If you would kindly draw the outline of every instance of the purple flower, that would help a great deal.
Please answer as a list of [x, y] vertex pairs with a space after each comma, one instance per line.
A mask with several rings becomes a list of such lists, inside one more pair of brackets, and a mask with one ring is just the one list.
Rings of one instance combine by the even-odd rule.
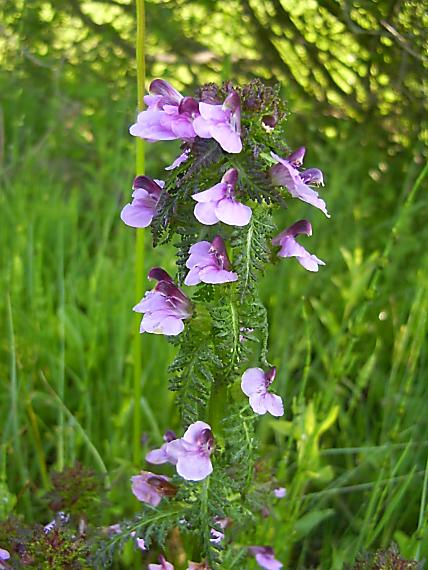
[[249, 396], [249, 403], [254, 412], [262, 416], [267, 412], [274, 416], [278, 417], [284, 414], [283, 404], [280, 396], [268, 392], [268, 388], [275, 378], [277, 368], [273, 367], [265, 373], [261, 368], [251, 368], [246, 370], [242, 376], [241, 387], [245, 395]]
[[[210, 535], [210, 542], [213, 544], [220, 544], [223, 540], [225, 536], [223, 532], [215, 528], [211, 528]], [[213, 520], [217, 526], [223, 530], [228, 526], [230, 522], [230, 518], [223, 518], [217, 517]]]
[[238, 280], [238, 275], [231, 271], [231, 265], [226, 250], [224, 241], [218, 234], [212, 242], [204, 241], [199, 242], [191, 246], [189, 250], [190, 255], [186, 263], [186, 267], [190, 270], [184, 282], [187, 285], [195, 285], [201, 282], [213, 284], [231, 282]]
[[10, 558], [10, 554], [6, 549], [0, 548], [0, 561], [3, 560], [3, 561], [11, 559]]
[[215, 224], [219, 221], [232, 226], [244, 226], [248, 224], [252, 214], [251, 208], [239, 202], [235, 198], [235, 188], [238, 177], [238, 173], [236, 169], [232, 168], [227, 171], [222, 178], [221, 182], [204, 191], [194, 194], [192, 197], [197, 203], [194, 210], [194, 215], [202, 224], [209, 225]]
[[166, 271], [160, 268], [153, 268], [149, 273], [148, 277], [159, 281], [153, 290], [146, 293], [142, 300], [132, 309], [136, 312], [145, 313], [139, 329], [141, 333], [147, 332], [157, 334], [162, 334], [170, 336], [175, 336], [181, 333], [184, 328], [183, 319], [191, 318], [192, 310], [190, 301], [184, 294], [174, 283]]
[[254, 555], [257, 563], [262, 568], [266, 570], [279, 570], [284, 566], [281, 562], [275, 559], [273, 549], [270, 547], [260, 547], [254, 546], [249, 548], [250, 553]]
[[148, 566], [148, 570], [174, 570], [174, 566], [171, 563], [167, 562], [165, 558], [161, 555], [159, 558], [161, 564], [149, 564]]
[[199, 115], [198, 104], [196, 100], [190, 97], [184, 97], [167, 82], [160, 79], [155, 79], [151, 84], [149, 88], [150, 95], [144, 97], [144, 101], [148, 105], [148, 109], [138, 114], [137, 122], [130, 127], [130, 134], [147, 140], [151, 142], [162, 140], [173, 140], [178, 139], [191, 140], [196, 136], [192, 124], [195, 117]]
[[173, 170], [178, 167], [183, 163], [189, 158], [190, 150], [191, 149], [186, 149], [183, 153], [176, 158], [172, 164], [164, 169], [168, 171]]
[[122, 221], [129, 226], [137, 228], [144, 228], [150, 225], [156, 210], [157, 205], [159, 201], [160, 195], [165, 183], [161, 180], [153, 180], [146, 176], [137, 176], [134, 181], [133, 185], [132, 202], [128, 204], [122, 209], [121, 216]]
[[299, 220], [272, 239], [272, 244], [281, 247], [280, 251], [278, 253], [278, 257], [296, 257], [297, 261], [308, 271], [317, 272], [320, 265], [325, 265], [325, 263], [316, 256], [310, 253], [296, 241], [296, 237], [301, 234], [312, 235], [312, 228], [310, 222], [306, 220]]
[[148, 550], [147, 549], [145, 542], [143, 538], [139, 538], [137, 537], [136, 539], [137, 547], [144, 551]]
[[283, 498], [285, 497], [287, 492], [285, 487], [279, 487], [275, 489], [273, 491], [276, 498]]
[[305, 148], [301, 147], [288, 157], [284, 159], [273, 153], [270, 155], [278, 162], [270, 170], [271, 179], [275, 185], [285, 186], [288, 190], [293, 198], [297, 198], [314, 206], [324, 212], [327, 217], [331, 217], [326, 208], [326, 202], [319, 197], [319, 194], [308, 184], [324, 185], [322, 172], [318, 169], [314, 168], [308, 169], [302, 172], [297, 169], [302, 163], [305, 152]]
[[213, 470], [210, 457], [214, 449], [214, 439], [209, 425], [202, 421], [197, 421], [189, 426], [182, 438], [173, 441], [167, 444], [166, 453], [176, 459], [176, 469], [178, 474], [186, 480], [195, 481], [199, 481], [205, 479]]
[[176, 487], [169, 482], [171, 480], [167, 477], [162, 475], [156, 475], [150, 472], [145, 471], [141, 471], [141, 474], [131, 477], [132, 487], [132, 492], [139, 501], [149, 504], [155, 507], [158, 505], [164, 496], [174, 496], [176, 493]]
[[176, 464], [176, 459], [168, 455], [167, 451], [167, 447], [168, 443], [178, 438], [175, 433], [171, 431], [167, 431], [163, 438], [165, 442], [160, 448], [152, 450], [147, 454], [145, 458], [149, 463], [156, 464], [160, 464], [169, 463]]
[[217, 105], [200, 102], [199, 107], [200, 116], [195, 118], [193, 125], [196, 134], [202, 138], [214, 138], [226, 152], [233, 153], [239, 153], [242, 149], [242, 144], [240, 136], [240, 99], [238, 94], [233, 90], [227, 97], [222, 105]]

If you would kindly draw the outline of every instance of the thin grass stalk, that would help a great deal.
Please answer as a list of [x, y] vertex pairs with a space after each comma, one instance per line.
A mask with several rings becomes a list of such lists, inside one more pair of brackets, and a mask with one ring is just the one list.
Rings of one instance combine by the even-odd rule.
[[[133, 349], [134, 364], [133, 377], [133, 393], [134, 399], [133, 426], [133, 461], [138, 467], [141, 459], [141, 408], [140, 404], [142, 395], [142, 354], [141, 337], [139, 331], [140, 314], [136, 314], [135, 319], [135, 325]], [[137, 93], [137, 98], [138, 112], [142, 112], [144, 104], [145, 80], [145, 53], [144, 49], [145, 37], [145, 13], [144, 0], [136, 0], [137, 33], [136, 40]], [[144, 286], [144, 230], [137, 228], [136, 237], [135, 285], [136, 303], [142, 298]], [[136, 138], [136, 175], [140, 175], [144, 173], [144, 165], [145, 161], [144, 152], [144, 144], [142, 139]]]

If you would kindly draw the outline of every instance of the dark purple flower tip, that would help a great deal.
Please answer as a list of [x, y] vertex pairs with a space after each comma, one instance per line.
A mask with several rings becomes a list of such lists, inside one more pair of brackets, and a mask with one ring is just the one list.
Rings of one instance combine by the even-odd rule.
[[271, 115], [266, 115], [262, 117], [262, 124], [271, 129], [272, 129], [276, 126], [277, 120], [275, 116]]
[[190, 302], [186, 295], [178, 288], [172, 280], [168, 281], [163, 280], [159, 281], [154, 290], [156, 291], [173, 302], [175, 299], [179, 304], [183, 304], [190, 307]]
[[163, 281], [168, 282], [172, 284], [174, 283], [172, 279], [166, 271], [159, 267], [156, 267], [151, 269], [148, 275], [149, 280], [150, 279], [154, 279], [160, 282]]
[[252, 546], [248, 549], [251, 554], [262, 554], [272, 556], [274, 555], [274, 551], [272, 547], [268, 546], [259, 546], [261, 547], [256, 546]]
[[266, 386], [269, 386], [274, 381], [276, 374], [276, 367], [273, 367], [271, 368], [265, 372], [265, 376]]
[[189, 115], [193, 117], [197, 115], [199, 115], [199, 105], [197, 101], [192, 97], [185, 97], [180, 101], [179, 108], [179, 113], [181, 114], [185, 114]]
[[202, 430], [197, 440], [197, 445], [198, 445], [205, 450], [210, 454], [212, 453], [215, 447], [215, 441], [211, 429], [207, 428]]
[[272, 239], [272, 244], [277, 246], [282, 244], [285, 238], [292, 237], [294, 238], [300, 234], [304, 234], [308, 236], [312, 236], [312, 226], [308, 220], [303, 219], [296, 222], [292, 225], [283, 231]]
[[162, 79], [156, 79], [151, 82], [149, 88], [149, 92], [153, 94], [162, 96], [169, 100], [170, 102], [174, 103], [179, 104], [183, 96], [166, 81]]
[[235, 187], [238, 179], [238, 171], [234, 168], [232, 168], [225, 172], [223, 176], [221, 181], [229, 185], [233, 188]]
[[135, 178], [133, 184], [133, 188], [134, 190], [138, 189], [142, 189], [146, 190], [150, 194], [154, 194], [158, 196], [162, 188], [154, 180], [147, 176], [141, 175]]
[[223, 104], [223, 109], [230, 109], [232, 113], [234, 113], [240, 110], [240, 98], [237, 92], [236, 91], [232, 91], [226, 98]]
[[147, 482], [159, 495], [168, 497], [175, 496], [177, 492], [177, 487], [162, 477], [154, 475], [154, 476], [147, 478]]
[[299, 174], [302, 181], [306, 184], [312, 184], [324, 186], [324, 183], [322, 171], [316, 168], [309, 168]]
[[171, 430], [167, 430], [164, 435], [163, 437], [164, 441], [168, 443], [178, 438], [175, 432]]
[[227, 271], [231, 271], [232, 267], [226, 250], [225, 243], [223, 239], [220, 235], [216, 235], [211, 243], [211, 247], [210, 249], [220, 263], [220, 266]]
[[303, 146], [297, 149], [291, 154], [288, 156], [286, 160], [295, 167], [298, 167], [302, 165], [306, 150]]

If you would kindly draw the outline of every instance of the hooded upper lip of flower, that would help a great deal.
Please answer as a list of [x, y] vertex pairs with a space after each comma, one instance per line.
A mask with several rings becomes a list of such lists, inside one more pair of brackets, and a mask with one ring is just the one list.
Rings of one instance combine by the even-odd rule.
[[154, 216], [161, 193], [165, 183], [162, 180], [152, 179], [146, 176], [138, 176], [134, 179], [132, 196], [133, 200], [122, 209], [121, 216], [122, 221], [129, 226], [139, 228], [144, 228], [150, 225]]
[[168, 455], [175, 458], [177, 473], [186, 480], [195, 481], [199, 481], [205, 479], [212, 471], [212, 466], [210, 456], [214, 450], [214, 439], [209, 424], [202, 421], [197, 421], [189, 426], [182, 438], [174, 440], [167, 444], [166, 451]]
[[144, 316], [141, 323], [140, 332], [148, 332], [173, 336], [179, 334], [184, 329], [183, 319], [189, 318], [192, 314], [191, 302], [175, 284], [167, 272], [162, 269], [157, 267], [152, 269], [149, 273], [148, 277], [159, 281], [153, 290], [146, 293], [142, 300], [133, 308], [134, 311], [144, 313]]
[[303, 219], [295, 223], [289, 227], [272, 239], [272, 244], [281, 247], [278, 256], [283, 257], [295, 257], [300, 264], [306, 269], [313, 272], [317, 272], [320, 265], [325, 265], [325, 262], [320, 259], [315, 255], [311, 254], [301, 245], [294, 239], [301, 234], [312, 235], [312, 227], [309, 221]]
[[274, 367], [265, 372], [260, 368], [251, 368], [246, 370], [242, 376], [241, 387], [244, 394], [248, 396], [250, 405], [255, 413], [262, 415], [268, 412], [275, 416], [282, 416], [284, 412], [282, 400], [280, 396], [268, 392], [268, 388], [274, 380], [276, 373], [276, 368]]
[[320, 198], [318, 193], [307, 184], [324, 185], [322, 172], [319, 169], [311, 168], [301, 172], [297, 169], [302, 164], [305, 153], [305, 148], [301, 147], [286, 158], [282, 158], [271, 151], [271, 156], [278, 162], [270, 170], [271, 177], [274, 184], [285, 186], [292, 196], [310, 204], [321, 210], [328, 218], [330, 216], [327, 210], [325, 201]]
[[197, 135], [202, 138], [214, 138], [226, 152], [233, 153], [239, 153], [242, 149], [242, 142], [240, 136], [240, 96], [233, 90], [226, 98], [222, 105], [218, 105], [200, 102], [199, 107], [200, 116], [196, 117], [193, 123], [193, 127]]
[[161, 475], [156, 475], [147, 471], [140, 471], [142, 472], [138, 475], [131, 477], [132, 487], [132, 491], [138, 500], [149, 504], [156, 507], [161, 501], [163, 496], [174, 496], [176, 492], [176, 488], [168, 481], [170, 481], [168, 477]]
[[238, 226], [244, 226], [248, 224], [252, 214], [251, 208], [239, 202], [235, 198], [235, 188], [238, 178], [238, 172], [235, 168], [231, 168], [222, 177], [221, 182], [204, 191], [196, 193], [192, 197], [197, 203], [194, 209], [194, 215], [200, 222], [206, 225], [212, 225], [220, 221], [229, 225]]
[[191, 97], [184, 97], [167, 82], [161, 79], [155, 79], [151, 84], [149, 88], [150, 95], [144, 97], [144, 101], [148, 105], [148, 109], [138, 114], [137, 122], [130, 127], [130, 131], [131, 135], [140, 137], [150, 142], [154, 142], [160, 140], [171, 140], [178, 139], [191, 140], [196, 136], [192, 124], [195, 117], [199, 115], [199, 110], [197, 101]]
[[186, 263], [186, 267], [190, 270], [185, 280], [185, 285], [195, 285], [201, 282], [210, 283], [224, 283], [238, 280], [237, 274], [231, 271], [231, 265], [226, 250], [224, 240], [217, 234], [212, 242], [204, 241], [192, 245], [189, 251], [190, 255]]

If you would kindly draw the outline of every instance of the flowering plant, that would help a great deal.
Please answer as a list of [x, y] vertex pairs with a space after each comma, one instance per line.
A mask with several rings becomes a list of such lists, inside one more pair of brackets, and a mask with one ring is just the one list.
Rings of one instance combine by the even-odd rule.
[[[145, 99], [148, 109], [140, 113], [129, 132], [150, 142], [178, 139], [182, 141], [181, 154], [166, 170], [165, 182], [140, 175], [134, 180], [132, 200], [122, 211], [122, 221], [133, 227], [150, 227], [155, 247], [175, 239], [177, 272], [174, 279], [162, 268], [153, 268], [148, 276], [158, 282], [133, 309], [143, 314], [140, 332], [162, 334], [179, 349], [170, 369], [170, 389], [175, 392], [184, 432], [182, 437], [167, 431], [162, 446], [149, 452], [145, 459], [153, 469], [166, 464], [169, 476], [143, 471], [132, 478], [132, 492], [143, 505], [143, 515], [127, 530], [138, 534], [148, 552], [159, 550], [149, 568], [173, 568], [176, 563], [166, 545], [173, 528], [182, 536], [182, 545], [190, 536], [193, 547], [187, 551], [188, 568], [242, 568], [246, 556], [252, 557], [262, 569], [273, 570], [283, 567], [271, 547], [244, 543], [242, 530], [247, 538], [257, 526], [257, 517], [268, 512], [270, 502], [286, 495], [273, 474], [267, 490], [255, 467], [257, 442], [255, 428], [259, 416], [266, 414], [276, 417], [284, 415], [283, 399], [271, 390], [277, 371], [268, 361], [268, 324], [266, 310], [259, 298], [257, 283], [267, 266], [281, 258], [294, 257], [308, 271], [316, 271], [325, 263], [298, 243], [297, 236], [313, 234], [308, 220], [291, 220], [292, 224], [277, 235], [273, 215], [275, 209], [283, 208], [289, 196], [310, 204], [329, 217], [325, 203], [313, 186], [324, 183], [321, 171], [314, 168], [302, 170], [305, 148], [290, 152], [285, 143], [286, 110], [277, 90], [255, 81], [241, 88], [228, 82], [219, 88], [212, 84], [202, 87], [196, 97], [185, 97], [165, 81], [156, 78], [152, 83]], [[283, 372], [279, 369], [275, 392], [280, 392]]]

